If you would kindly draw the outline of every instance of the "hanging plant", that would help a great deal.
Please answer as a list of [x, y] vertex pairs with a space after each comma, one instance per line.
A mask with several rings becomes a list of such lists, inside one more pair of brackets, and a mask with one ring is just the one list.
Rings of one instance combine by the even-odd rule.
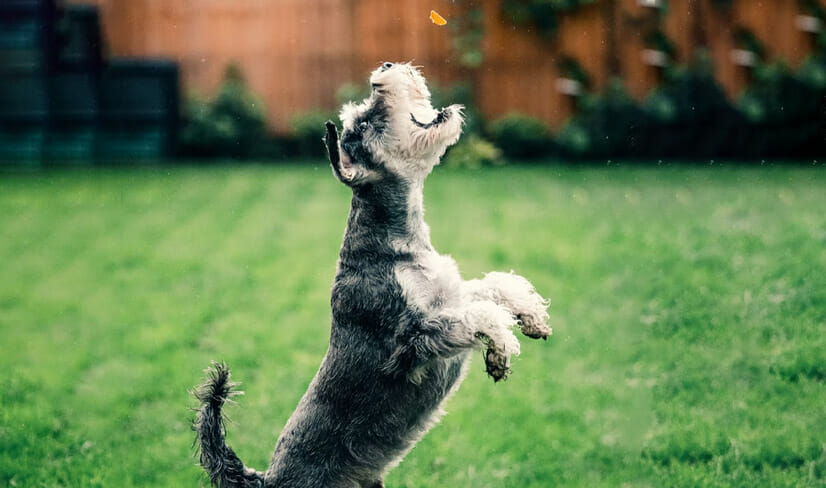
[[817, 20], [817, 24], [819, 24], [819, 28], [810, 32], [816, 33], [816, 55], [819, 56], [826, 54], [826, 29], [824, 29], [824, 25], [826, 25], [826, 8], [817, 0], [800, 0], [799, 3], [802, 9], [807, 12], [807, 14]]
[[[481, 46], [484, 35], [484, 14], [480, 6], [465, 6], [463, 10], [463, 15], [456, 16], [449, 25], [453, 35], [452, 44], [453, 49], [459, 64], [466, 68], [474, 69], [480, 67], [484, 59], [483, 51]], [[460, 0], [456, 3], [467, 3]]]
[[712, 0], [712, 5], [720, 9], [729, 9], [732, 5], [732, 0]]
[[676, 48], [673, 42], [667, 37], [663, 31], [659, 30], [654, 30], [646, 35], [644, 41], [647, 46], [652, 49], [655, 49], [664, 53], [671, 59], [675, 59], [677, 52]]
[[740, 48], [753, 53], [756, 55], [758, 60], [762, 60], [765, 58], [766, 52], [763, 42], [751, 31], [745, 28], [739, 28], [734, 34], [734, 38], [735, 42]]
[[448, 23], [448, 27], [452, 35], [451, 47], [456, 60], [463, 68], [475, 69], [480, 67], [485, 58], [481, 47], [484, 34], [484, 14], [479, 2], [475, 0], [453, 0], [454, 5], [456, 5], [455, 12]]
[[817, 18], [822, 21], [826, 19], [826, 7], [820, 4], [819, 0], [800, 0], [799, 2], [800, 6], [812, 16]]
[[557, 64], [560, 74], [569, 79], [576, 81], [584, 90], [588, 90], [592, 87], [591, 82], [591, 78], [586, 69], [574, 58], [569, 56], [564, 56]]
[[[543, 37], [550, 38], [557, 32], [561, 15], [571, 12], [584, 5], [595, 3], [596, 0], [500, 0], [500, 7], [504, 17], [516, 26], [531, 26]], [[484, 13], [478, 0], [453, 0], [460, 14], [453, 17], [449, 22], [448, 26], [452, 33], [452, 47], [458, 63], [465, 68], [474, 69], [478, 68], [484, 61], [482, 42], [484, 35]]]
[[536, 29], [540, 35], [546, 38], [552, 38], [557, 32], [562, 15], [571, 12], [584, 5], [591, 4], [596, 0], [502, 0], [501, 7], [502, 14], [516, 26], [530, 26]]

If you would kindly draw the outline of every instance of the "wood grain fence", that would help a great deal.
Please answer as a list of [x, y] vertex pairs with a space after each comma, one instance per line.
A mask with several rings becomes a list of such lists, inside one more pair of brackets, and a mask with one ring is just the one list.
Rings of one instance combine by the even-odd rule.
[[484, 63], [476, 71], [459, 67], [451, 48], [451, 30], [433, 25], [427, 17], [432, 8], [449, 18], [458, 12], [454, 2], [441, 0], [69, 0], [76, 3], [91, 3], [100, 6], [108, 49], [111, 55], [167, 57], [180, 62], [185, 92], [213, 93], [229, 63], [239, 64], [252, 89], [265, 103], [273, 129], [286, 131], [290, 117], [305, 110], [336, 108], [335, 91], [345, 82], [363, 83], [368, 73], [382, 61], [411, 60], [422, 66], [426, 77], [444, 86], [462, 78], [474, 83], [481, 111], [492, 118], [515, 110], [539, 117], [558, 127], [574, 109], [570, 97], [557, 89], [562, 57], [573, 57], [591, 75], [594, 90], [603, 87], [611, 77], [620, 76], [634, 97], [642, 97], [659, 82], [659, 68], [651, 65], [645, 35], [653, 29], [660, 29], [675, 45], [677, 62], [687, 61], [699, 47], [706, 47], [714, 63], [716, 76], [730, 96], [735, 97], [747, 84], [747, 69], [733, 62], [734, 32], [741, 27], [750, 30], [766, 46], [767, 58], [797, 65], [813, 51], [814, 35], [799, 28], [799, 16], [805, 13], [796, 0], [733, 0], [730, 8], [716, 8], [711, 0], [669, 0], [666, 12], [647, 6], [640, 0], [600, 0], [564, 17], [556, 37], [544, 40], [529, 27], [516, 27], [502, 17], [498, 0], [477, 0], [484, 13]]

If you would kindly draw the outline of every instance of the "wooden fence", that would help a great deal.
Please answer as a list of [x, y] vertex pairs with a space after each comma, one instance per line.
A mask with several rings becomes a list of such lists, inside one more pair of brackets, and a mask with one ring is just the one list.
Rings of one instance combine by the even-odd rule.
[[274, 130], [285, 131], [292, 114], [314, 109], [335, 109], [337, 89], [346, 82], [363, 83], [368, 73], [382, 61], [411, 60], [422, 67], [427, 78], [444, 85], [463, 78], [474, 84], [481, 110], [492, 118], [515, 110], [543, 118], [557, 127], [570, 115], [573, 107], [570, 97], [558, 90], [559, 59], [573, 57], [588, 71], [597, 90], [614, 76], [621, 76], [634, 97], [643, 97], [658, 81], [660, 68], [652, 65], [644, 38], [653, 29], [660, 29], [674, 43], [678, 63], [688, 60], [699, 46], [708, 48], [718, 79], [732, 98], [747, 84], [747, 69], [733, 62], [734, 33], [737, 28], [746, 28], [766, 45], [768, 60], [782, 59], [795, 66], [813, 51], [814, 35], [799, 28], [799, 16], [805, 13], [796, 0], [733, 0], [730, 8], [716, 8], [711, 0], [669, 0], [665, 13], [641, 0], [600, 0], [565, 17], [554, 39], [543, 39], [528, 27], [516, 27], [502, 17], [497, 0], [477, 0], [484, 13], [484, 64], [474, 71], [459, 67], [451, 50], [451, 30], [433, 25], [427, 15], [434, 8], [450, 20], [458, 7], [448, 0], [69, 0], [76, 3], [91, 3], [100, 6], [109, 53], [118, 56], [155, 56], [175, 59], [181, 64], [184, 92], [214, 93], [228, 64], [237, 62], [253, 90], [265, 103]]

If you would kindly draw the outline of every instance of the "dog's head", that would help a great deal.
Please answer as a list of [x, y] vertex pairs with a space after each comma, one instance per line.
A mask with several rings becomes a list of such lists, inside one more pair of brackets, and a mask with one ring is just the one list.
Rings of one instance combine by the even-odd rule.
[[447, 148], [458, 140], [462, 127], [462, 106], [454, 105], [438, 110], [433, 108], [430, 101], [430, 93], [420, 72], [408, 63], [388, 63], [382, 65], [370, 75], [371, 95], [360, 103], [349, 103], [344, 105], [340, 113], [343, 129], [339, 141], [335, 125], [331, 122], [327, 123], [326, 143], [334, 173], [342, 182], [352, 187], [378, 182], [391, 175], [407, 180], [423, 180], [437, 163]]

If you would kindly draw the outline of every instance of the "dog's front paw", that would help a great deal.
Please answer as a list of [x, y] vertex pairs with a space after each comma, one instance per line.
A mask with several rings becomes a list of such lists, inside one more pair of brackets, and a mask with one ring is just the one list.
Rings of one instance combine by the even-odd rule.
[[489, 347], [485, 352], [485, 357], [486, 373], [493, 378], [495, 382], [506, 379], [510, 372], [510, 360], [509, 356], [503, 354], [497, 348]]
[[513, 273], [491, 272], [486, 275], [483, 282], [490, 287], [494, 300], [506, 307], [516, 316], [523, 334], [534, 339], [545, 339], [552, 334], [552, 330], [547, 324], [549, 317], [547, 310], [549, 301], [540, 296], [529, 281], [523, 277]]
[[481, 301], [474, 303], [468, 312], [467, 320], [475, 326], [477, 338], [486, 346], [485, 356], [486, 368], [487, 373], [497, 381], [506, 378], [510, 371], [510, 357], [520, 353], [520, 344], [512, 329], [517, 323], [516, 318], [506, 309], [491, 301]]
[[521, 332], [528, 337], [535, 339], [541, 339], [546, 340], [548, 336], [552, 334], [552, 328], [546, 324], [549, 317], [546, 311], [542, 308], [541, 313], [534, 312], [518, 313], [516, 318], [519, 322]]

